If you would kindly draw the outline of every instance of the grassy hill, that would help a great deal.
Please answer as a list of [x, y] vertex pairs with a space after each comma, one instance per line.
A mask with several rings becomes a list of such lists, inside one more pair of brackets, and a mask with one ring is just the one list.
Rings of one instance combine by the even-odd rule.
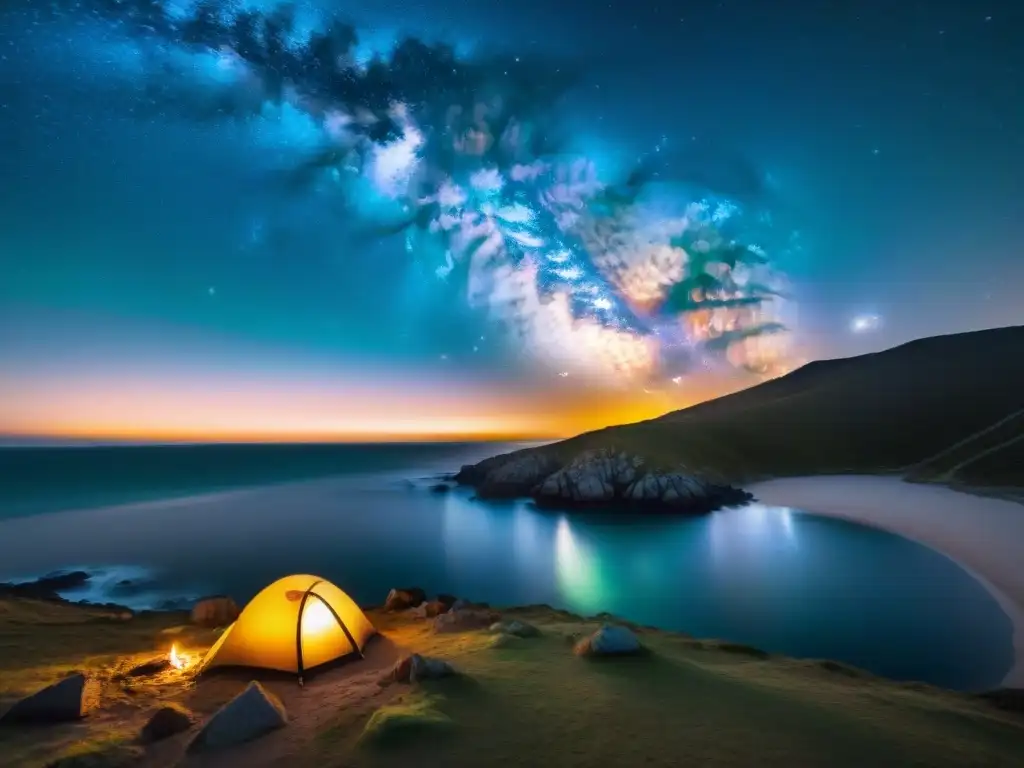
[[536, 450], [565, 461], [585, 450], [608, 447], [640, 455], [655, 463], [684, 466], [732, 482], [746, 482], [767, 477], [851, 473], [907, 473], [911, 479], [993, 487], [1024, 487], [1024, 327], [1011, 327], [917, 340], [882, 352], [845, 359], [814, 362], [790, 374], [740, 392], [638, 424], [604, 429]]

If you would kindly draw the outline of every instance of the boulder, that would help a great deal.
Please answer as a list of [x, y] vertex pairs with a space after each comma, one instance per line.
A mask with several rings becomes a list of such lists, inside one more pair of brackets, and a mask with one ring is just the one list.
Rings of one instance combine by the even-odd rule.
[[241, 612], [233, 599], [227, 596], [211, 596], [197, 601], [191, 611], [191, 621], [200, 626], [213, 628], [227, 626], [236, 620]]
[[490, 628], [490, 631], [515, 636], [515, 637], [526, 638], [538, 637], [542, 634], [539, 629], [533, 625], [517, 620], [495, 622]]
[[211, 750], [224, 748], [250, 741], [287, 724], [287, 714], [281, 702], [256, 681], [252, 681], [244, 691], [231, 700], [212, 715], [189, 745], [189, 751]]
[[417, 607], [423, 603], [426, 599], [426, 593], [421, 588], [415, 587], [397, 588], [390, 590], [385, 601], [384, 610], [389, 611], [399, 611]]
[[388, 676], [388, 679], [397, 682], [415, 683], [422, 680], [436, 679], [456, 674], [454, 668], [444, 660], [413, 654], [399, 659]]
[[179, 705], [171, 704], [162, 707], [155, 712], [143, 727], [140, 736], [142, 742], [151, 743], [168, 738], [191, 728], [195, 721], [192, 713], [187, 709]]
[[637, 654], [643, 651], [643, 647], [634, 633], [627, 627], [616, 625], [604, 624], [593, 634], [575, 643], [574, 652], [581, 656], [604, 656]]
[[430, 486], [429, 491], [434, 494], [442, 495], [447, 493], [451, 490], [451, 486], [446, 483], [438, 483]]
[[78, 720], [85, 716], [97, 703], [99, 691], [98, 682], [89, 680], [82, 673], [74, 673], [56, 683], [46, 687], [18, 701], [5, 713], [0, 717], [0, 725], [7, 725], [25, 723], [54, 723]]

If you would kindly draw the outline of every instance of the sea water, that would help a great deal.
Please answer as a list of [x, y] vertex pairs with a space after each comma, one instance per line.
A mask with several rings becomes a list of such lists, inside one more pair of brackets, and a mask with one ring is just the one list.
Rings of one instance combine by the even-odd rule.
[[179, 603], [203, 594], [229, 593], [242, 603], [266, 584], [287, 573], [310, 572], [334, 581], [363, 605], [380, 604], [390, 587], [414, 585], [501, 605], [545, 603], [581, 614], [608, 612], [639, 623], [751, 645], [782, 654], [842, 661], [887, 676], [970, 690], [996, 687], [1012, 663], [1011, 624], [990, 594], [953, 562], [925, 547], [884, 532], [787, 508], [753, 504], [696, 518], [635, 518], [625, 515], [566, 515], [535, 510], [529, 502], [482, 503], [466, 489], [435, 492], [436, 475], [518, 445], [448, 445], [383, 446], [194, 446], [0, 450], [0, 580], [32, 577], [60, 569], [83, 568], [97, 573], [89, 590], [66, 594], [70, 599], [112, 600], [138, 607]]

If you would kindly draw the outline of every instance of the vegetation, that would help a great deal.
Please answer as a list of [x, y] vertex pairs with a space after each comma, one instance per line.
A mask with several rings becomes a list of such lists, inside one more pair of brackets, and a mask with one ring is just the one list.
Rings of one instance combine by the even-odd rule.
[[[384, 636], [368, 646], [367, 658], [311, 676], [301, 689], [292, 677], [258, 676], [284, 702], [290, 723], [279, 731], [217, 755], [217, 765], [244, 766], [280, 764], [386, 768], [430, 763], [457, 767], [499, 764], [580, 766], [639, 765], [794, 766], [1017, 766], [1024, 749], [1024, 717], [996, 706], [1003, 701], [888, 681], [834, 662], [801, 661], [772, 656], [747, 647], [633, 627], [650, 653], [596, 664], [572, 654], [572, 642], [610, 617], [585, 619], [541, 606], [504, 611], [505, 616], [538, 625], [542, 636], [496, 645], [488, 631], [435, 635], [426, 620], [368, 612]], [[181, 615], [159, 613], [115, 620], [103, 611], [66, 604], [3, 597], [0, 601], [0, 684], [6, 698], [25, 693], [73, 668], [104, 679], [104, 706], [80, 723], [0, 732], [0, 752], [9, 766], [76, 765], [122, 765], [144, 753], [147, 764], [189, 764], [188, 732], [148, 746], [136, 739], [143, 723], [156, 708], [178, 701], [203, 718], [244, 688], [252, 675], [168, 676], [125, 684], [124, 670], [166, 649], [174, 636], [183, 648], [198, 654], [213, 640], [213, 632], [180, 627]], [[412, 652], [448, 659], [461, 674], [415, 686], [379, 682], [399, 655]]]

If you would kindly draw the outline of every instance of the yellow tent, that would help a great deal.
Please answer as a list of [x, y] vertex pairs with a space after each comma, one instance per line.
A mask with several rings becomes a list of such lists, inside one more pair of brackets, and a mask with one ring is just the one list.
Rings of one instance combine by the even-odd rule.
[[234, 623], [228, 627], [206, 655], [200, 667], [201, 671], [220, 666], [245, 666], [297, 673], [301, 678], [304, 671], [353, 654], [362, 655], [363, 648], [376, 631], [362, 611], [350, 597], [336, 586], [327, 581], [313, 575], [293, 575], [281, 579], [266, 587], [249, 602]]

